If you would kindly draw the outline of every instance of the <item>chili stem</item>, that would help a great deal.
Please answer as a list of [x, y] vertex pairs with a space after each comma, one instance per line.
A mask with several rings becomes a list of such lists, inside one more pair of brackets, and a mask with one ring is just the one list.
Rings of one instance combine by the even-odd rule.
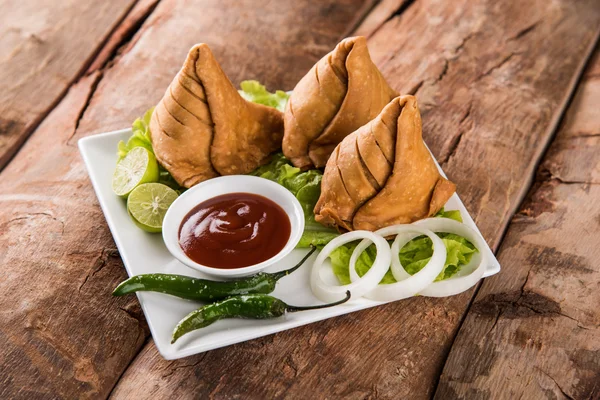
[[350, 299], [351, 295], [350, 291], [346, 291], [346, 296], [344, 299], [331, 303], [319, 305], [311, 306], [287, 306], [286, 309], [287, 312], [293, 312], [318, 309], [326, 308], [334, 306], [345, 303], [346, 302]]
[[307, 259], [313, 254], [317, 247], [311, 246], [311, 250], [307, 253], [299, 263], [293, 267], [287, 270], [281, 271], [274, 273], [271, 274], [275, 280], [278, 280], [292, 273], [302, 266]]

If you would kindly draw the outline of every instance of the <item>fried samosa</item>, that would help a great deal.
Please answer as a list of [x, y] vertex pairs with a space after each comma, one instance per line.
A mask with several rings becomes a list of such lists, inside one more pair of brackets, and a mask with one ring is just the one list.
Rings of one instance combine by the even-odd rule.
[[170, 85], [162, 99], [156, 107], [151, 120], [150, 129], [153, 146], [157, 159], [169, 172], [180, 185], [188, 188], [202, 181], [221, 175], [243, 174], [248, 173], [267, 162], [271, 153], [280, 147], [283, 135], [283, 114], [276, 109], [249, 102], [243, 99], [218, 64], [209, 48], [206, 44], [198, 44], [191, 49], [183, 66]]
[[455, 191], [455, 185], [441, 176], [431, 155], [423, 141], [421, 119], [416, 99], [412, 96], [401, 96], [392, 100], [377, 117], [348, 136], [336, 147], [326, 166], [323, 177], [321, 195], [314, 209], [316, 220], [324, 225], [341, 230], [376, 230], [390, 225], [408, 223], [435, 215]]
[[297, 84], [287, 104], [284, 115], [285, 132], [282, 147], [283, 153], [295, 166], [303, 169], [324, 167], [335, 147], [348, 135], [377, 116], [386, 104], [399, 94], [390, 88], [370, 57], [364, 37], [351, 37], [340, 42], [335, 49], [320, 60], [313, 67]]

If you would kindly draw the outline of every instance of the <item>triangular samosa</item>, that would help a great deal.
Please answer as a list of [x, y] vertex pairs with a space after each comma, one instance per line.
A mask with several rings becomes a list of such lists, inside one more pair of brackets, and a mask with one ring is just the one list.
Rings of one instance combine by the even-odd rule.
[[283, 118], [282, 113], [273, 108], [249, 102], [242, 98], [221, 68], [206, 44], [198, 44], [191, 49], [183, 66], [170, 85], [153, 113], [150, 126], [152, 142], [157, 159], [170, 173], [179, 184], [188, 188], [198, 183], [219, 175], [244, 174], [250, 172], [268, 161], [269, 155], [280, 147], [283, 134]]
[[340, 42], [335, 49], [320, 60], [313, 67], [297, 84], [289, 100], [284, 113], [285, 131], [282, 147], [283, 153], [297, 167], [304, 169], [315, 167], [320, 168], [325, 166], [335, 147], [349, 134], [376, 117], [388, 102], [398, 95], [387, 83], [369, 56], [365, 37], [351, 37]]
[[441, 176], [429, 151], [422, 140], [421, 116], [414, 96], [401, 96], [392, 100], [375, 119], [348, 136], [337, 146], [326, 166], [322, 182], [321, 195], [315, 209], [316, 220], [322, 224], [342, 230], [375, 230], [389, 225], [409, 223], [434, 215], [440, 210], [455, 191], [455, 185]]

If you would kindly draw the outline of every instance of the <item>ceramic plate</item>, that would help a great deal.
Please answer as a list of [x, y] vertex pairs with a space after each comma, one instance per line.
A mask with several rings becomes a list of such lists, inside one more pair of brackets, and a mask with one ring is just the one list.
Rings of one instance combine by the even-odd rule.
[[[170, 344], [172, 330], [180, 319], [198, 307], [197, 303], [157, 293], [148, 292], [137, 294], [156, 345], [161, 355], [167, 359], [175, 359], [260, 337], [340, 315], [384, 304], [361, 298], [336, 307], [290, 314], [274, 320], [248, 320], [234, 319], [220, 321], [208, 327], [184, 336], [174, 344]], [[79, 147], [100, 204], [129, 276], [148, 273], [172, 273], [201, 277], [201, 273], [187, 267], [175, 259], [167, 250], [160, 234], [149, 234], [136, 227], [127, 214], [125, 201], [112, 193], [111, 182], [117, 159], [116, 149], [119, 141], [128, 139], [132, 132], [127, 129], [88, 137], [79, 140]], [[293, 274], [279, 281], [273, 295], [292, 305], [310, 305], [322, 303], [312, 295], [309, 283], [310, 260]], [[270, 272], [290, 268], [306, 254], [307, 250], [293, 250], [291, 254], [265, 271]], [[446, 204], [446, 210], [460, 210], [465, 224], [479, 232], [460, 199], [455, 193]], [[500, 265], [487, 245], [483, 251], [490, 252], [484, 276], [490, 276], [500, 271]]]

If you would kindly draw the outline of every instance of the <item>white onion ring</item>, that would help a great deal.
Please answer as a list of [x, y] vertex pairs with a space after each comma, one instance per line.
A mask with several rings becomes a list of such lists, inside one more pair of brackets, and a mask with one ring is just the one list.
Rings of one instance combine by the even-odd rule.
[[[390, 284], [379, 285], [365, 295], [367, 298], [378, 301], [394, 301], [412, 297], [430, 285], [443, 269], [446, 257], [446, 248], [441, 239], [431, 230], [413, 225], [395, 225], [383, 228], [374, 233], [381, 236], [397, 235], [391, 250], [391, 258], [392, 272], [398, 282]], [[412, 239], [423, 234], [432, 239], [434, 251], [430, 261], [418, 272], [413, 275], [408, 274], [401, 265], [398, 255], [401, 248]], [[355, 268], [355, 263], [359, 256], [369, 245], [368, 241], [364, 240], [355, 248], [350, 261], [350, 276], [352, 281], [359, 278]]]
[[[478, 253], [474, 254], [473, 258], [480, 261], [475, 269], [470, 272], [468, 267], [472, 268], [473, 260], [468, 265], [463, 267], [457, 276], [444, 280], [432, 283], [418, 294], [430, 297], [444, 297], [458, 294], [467, 290], [476, 284], [482, 277], [488, 263], [488, 254], [486, 250], [486, 245], [480, 235], [472, 229], [464, 224], [448, 218], [430, 218], [414, 222], [414, 224], [429, 229], [434, 232], [441, 232], [452, 233], [463, 237], [471, 242], [477, 248]], [[475, 257], [479, 253], [481, 257]]]
[[[328, 243], [320, 252], [313, 265], [311, 273], [311, 288], [316, 297], [325, 302], [333, 302], [344, 298], [346, 291], [350, 291], [353, 298], [358, 298], [363, 296], [377, 286], [387, 271], [391, 261], [391, 252], [388, 244], [384, 237], [377, 235], [372, 232], [359, 230], [346, 233], [335, 238]], [[330, 285], [323, 280], [320, 273], [325, 261], [335, 249], [347, 243], [354, 241], [360, 239], [365, 239], [375, 244], [377, 249], [377, 255], [373, 265], [363, 277], [346, 285]]]

